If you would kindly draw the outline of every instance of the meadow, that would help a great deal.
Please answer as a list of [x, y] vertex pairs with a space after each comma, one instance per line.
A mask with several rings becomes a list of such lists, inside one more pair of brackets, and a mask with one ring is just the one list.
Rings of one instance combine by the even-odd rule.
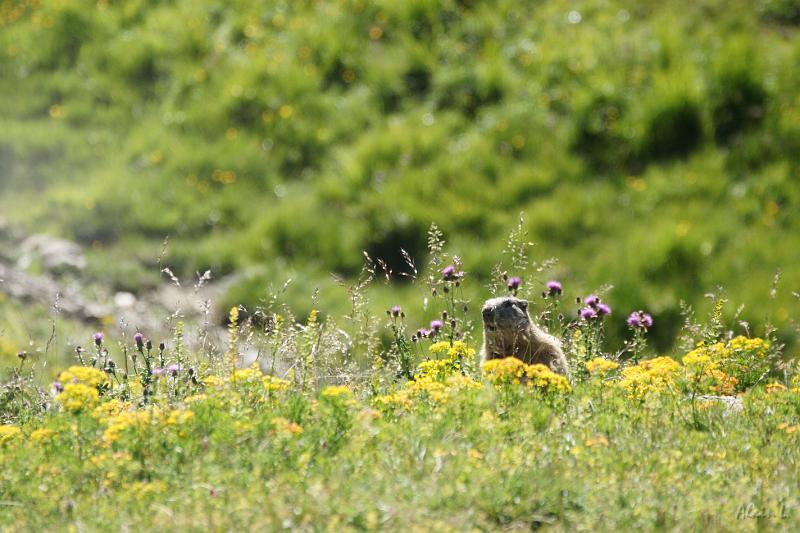
[[[0, 0], [0, 531], [97, 530], [485, 531], [506, 530], [603, 531], [796, 531], [800, 522], [800, 373], [797, 369], [800, 195], [800, 3], [796, 0], [552, 0], [537, 2], [502, 0], [228, 0]], [[480, 363], [482, 301], [507, 294], [526, 299], [534, 321], [561, 341], [570, 369], [568, 377], [511, 357]], [[30, 250], [40, 234], [60, 237], [61, 262]]]
[[[437, 531], [540, 529], [609, 531], [632, 530], [793, 531], [799, 522], [800, 379], [795, 360], [786, 361], [778, 339], [745, 336], [724, 322], [725, 298], [715, 298], [712, 314], [700, 321], [687, 312], [680, 340], [687, 349], [659, 357], [648, 344], [648, 331], [656, 325], [648, 312], [637, 309], [624, 316], [596, 295], [580, 296], [580, 313], [561, 312], [575, 303], [564, 285], [553, 280], [545, 287], [534, 319], [562, 337], [571, 368], [569, 377], [508, 357], [479, 364], [476, 327], [458, 294], [470, 278], [432, 241], [431, 256], [440, 260], [424, 270], [432, 307], [442, 316], [417, 329], [418, 321], [397, 305], [373, 316], [365, 291], [370, 276], [351, 291], [352, 314], [339, 322], [315, 310], [300, 320], [280, 303], [262, 320], [240, 318], [238, 306], [230, 309], [227, 341], [221, 350], [187, 351], [182, 323], [171, 340], [156, 342], [139, 332], [128, 338], [112, 339], [97, 331], [46, 388], [35, 385], [43, 364], [24, 352], [0, 396], [0, 513], [4, 532], [55, 528], [214, 531], [232, 530]], [[613, 319], [625, 322], [629, 334], [622, 349], [610, 351], [603, 331]], [[500, 294], [519, 294], [525, 285], [517, 275], [497, 284]], [[243, 357], [253, 346], [259, 354], [249, 366]], [[385, 335], [394, 339], [388, 349], [379, 340]]]

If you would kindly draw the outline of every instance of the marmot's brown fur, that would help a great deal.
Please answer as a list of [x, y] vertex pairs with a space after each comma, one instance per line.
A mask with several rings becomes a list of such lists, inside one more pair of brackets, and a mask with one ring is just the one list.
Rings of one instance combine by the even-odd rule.
[[561, 349], [560, 341], [534, 324], [528, 312], [528, 301], [513, 297], [500, 297], [487, 300], [482, 309], [484, 328], [484, 342], [481, 352], [481, 363], [493, 359], [513, 356], [528, 364], [543, 364], [549, 367], [552, 371], [568, 376], [569, 372], [568, 363]]

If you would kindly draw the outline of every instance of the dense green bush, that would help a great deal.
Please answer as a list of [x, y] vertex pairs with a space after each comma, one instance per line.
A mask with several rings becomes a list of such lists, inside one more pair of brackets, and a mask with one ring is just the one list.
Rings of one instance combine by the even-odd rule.
[[715, 140], [722, 143], [729, 141], [733, 136], [743, 131], [753, 128], [762, 122], [767, 110], [767, 94], [761, 83], [755, 79], [751, 72], [743, 70], [722, 72], [714, 81], [713, 91], [711, 97], [711, 109]]
[[687, 96], [677, 95], [674, 97], [661, 100], [650, 111], [646, 119], [640, 151], [644, 159], [659, 161], [675, 158], [685, 157], [700, 147], [703, 141], [704, 131], [701, 108], [697, 103]]

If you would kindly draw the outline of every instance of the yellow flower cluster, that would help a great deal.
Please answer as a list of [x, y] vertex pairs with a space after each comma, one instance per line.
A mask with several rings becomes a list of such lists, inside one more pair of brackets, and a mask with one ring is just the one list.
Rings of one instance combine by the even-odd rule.
[[256, 364], [255, 364], [247, 368], [234, 370], [229, 381], [233, 384], [237, 384], [252, 383], [258, 381], [262, 378], [263, 374]]
[[119, 399], [114, 398], [99, 405], [93, 410], [92, 415], [95, 419], [105, 419], [117, 415], [123, 411], [131, 408], [132, 403], [118, 400]]
[[277, 432], [285, 436], [289, 436], [298, 435], [302, 434], [303, 430], [301, 426], [296, 423], [292, 422], [287, 419], [283, 417], [276, 417], [271, 420], [271, 423]]
[[220, 389], [224, 387], [225, 383], [224, 379], [218, 376], [214, 375], [209, 375], [203, 379], [203, 383], [208, 387], [216, 389]]
[[43, 428], [32, 431], [29, 437], [29, 440], [34, 443], [43, 443], [50, 442], [55, 436], [55, 431], [51, 429]]
[[99, 394], [97, 388], [81, 383], [67, 383], [56, 397], [60, 404], [68, 411], [75, 413], [92, 408], [99, 402]]
[[117, 441], [130, 429], [140, 431], [152, 425], [161, 427], [166, 426], [182, 426], [194, 419], [194, 412], [186, 409], [174, 409], [167, 412], [156, 406], [145, 409], [136, 409], [130, 408], [111, 415], [100, 421], [105, 424], [106, 428], [102, 436], [102, 441], [106, 446]]
[[540, 364], [526, 365], [525, 373], [528, 387], [550, 392], [565, 393], [570, 392], [571, 388], [567, 379], [562, 375], [553, 372], [547, 366]]
[[585, 365], [586, 370], [592, 375], [603, 376], [619, 368], [619, 363], [601, 357], [597, 357], [586, 362]]
[[70, 383], [76, 383], [86, 385], [90, 387], [96, 388], [109, 382], [108, 375], [96, 368], [83, 366], [72, 366], [67, 370], [62, 372], [58, 377], [58, 381], [65, 386]]
[[216, 389], [223, 389], [228, 381], [234, 385], [260, 385], [268, 392], [275, 392], [287, 390], [290, 386], [290, 382], [270, 375], [264, 375], [256, 363], [247, 368], [239, 369], [234, 370], [227, 382], [223, 377], [212, 375], [206, 377], [203, 381], [207, 386]]
[[20, 428], [16, 426], [12, 425], [0, 425], [0, 445], [9, 444], [17, 441], [22, 436], [22, 432]]
[[451, 359], [466, 358], [471, 358], [475, 356], [475, 350], [469, 347], [462, 341], [454, 341], [451, 345], [449, 341], [440, 341], [431, 345], [429, 348], [430, 353], [437, 355], [444, 353]]
[[129, 410], [110, 417], [104, 422], [108, 425], [103, 433], [102, 439], [105, 444], [110, 444], [119, 440], [123, 433], [130, 428], [142, 429], [149, 425], [151, 421], [151, 415], [149, 410]]
[[760, 338], [748, 338], [744, 336], [737, 336], [726, 343], [720, 342], [712, 344], [699, 343], [696, 347], [682, 358], [687, 371], [687, 379], [700, 384], [703, 389], [722, 394], [733, 394], [738, 386], [746, 387], [755, 383], [756, 378], [768, 370], [769, 366], [768, 358], [770, 346], [769, 342]]
[[657, 393], [674, 390], [675, 380], [678, 375], [680, 364], [668, 357], [663, 356], [643, 361], [636, 365], [622, 369], [622, 379], [619, 384], [627, 393], [629, 397], [640, 399], [652, 393]]
[[514, 357], [507, 357], [499, 359], [492, 359], [483, 364], [483, 375], [490, 382], [496, 385], [516, 384], [524, 383], [530, 388], [535, 388], [547, 392], [565, 393], [571, 390], [568, 380], [563, 376], [554, 372], [546, 366], [541, 364], [529, 365]]
[[796, 432], [800, 431], [800, 424], [797, 424], [791, 425], [787, 423], [782, 423], [778, 425], [778, 429], [782, 430], [788, 434], [792, 434]]
[[412, 394], [406, 389], [402, 389], [389, 394], [378, 396], [374, 399], [375, 405], [381, 407], [409, 410], [413, 407]]
[[335, 398], [344, 397], [348, 398], [352, 396], [352, 392], [350, 388], [346, 386], [328, 386], [323, 389], [320, 393], [321, 397], [328, 398]]
[[406, 383], [404, 387], [392, 393], [374, 398], [376, 405], [385, 407], [409, 410], [413, 407], [415, 401], [426, 401], [435, 405], [444, 403], [463, 391], [480, 388], [482, 384], [469, 377], [461, 374], [459, 360], [474, 357], [475, 351], [461, 341], [456, 341], [452, 345], [446, 341], [441, 341], [431, 345], [429, 351], [434, 355], [445, 353], [449, 356], [445, 359], [434, 359], [422, 362], [418, 366], [413, 379]]
[[481, 384], [469, 377], [457, 373], [446, 377], [442, 380], [438, 380], [431, 376], [418, 376], [406, 384], [404, 388], [387, 395], [380, 396], [375, 399], [376, 404], [382, 406], [406, 409], [411, 409], [415, 402], [425, 400], [435, 405], [445, 403], [462, 391], [481, 388]]
[[767, 357], [770, 346], [769, 342], [760, 338], [748, 338], [744, 336], [737, 336], [729, 341], [728, 345], [728, 349], [735, 352], [747, 352], [755, 357], [759, 359], [763, 359]]
[[288, 389], [290, 385], [289, 381], [275, 377], [270, 375], [267, 375], [262, 378], [262, 383], [265, 389], [269, 392], [273, 392], [284, 391]]
[[687, 382], [696, 386], [701, 390], [724, 395], [730, 395], [735, 392], [738, 380], [720, 369], [720, 360], [711, 355], [719, 355], [718, 347], [712, 352], [696, 349], [683, 356], [684, 371]]
[[494, 359], [485, 362], [482, 369], [483, 375], [487, 380], [495, 384], [512, 383], [520, 383], [521, 378], [526, 374], [526, 365], [520, 360], [514, 357], [504, 357], [506, 358]]
[[417, 368], [417, 377], [426, 377], [438, 380], [444, 379], [454, 371], [459, 369], [458, 361], [456, 361], [449, 359], [431, 359], [420, 363]]
[[610, 444], [606, 436], [601, 434], [597, 434], [585, 440], [584, 445], [588, 447], [601, 446], [606, 447]]
[[183, 399], [183, 403], [188, 404], [194, 403], [197, 402], [201, 402], [207, 399], [208, 398], [208, 394], [204, 394], [200, 394], [192, 395], [187, 397]]
[[777, 382], [770, 383], [766, 385], [766, 394], [773, 394], [777, 393], [786, 392], [787, 388], [782, 384]]
[[429, 352], [434, 356], [438, 357], [442, 354], [446, 354], [447, 358], [436, 358], [421, 362], [417, 368], [416, 376], [429, 377], [438, 381], [444, 380], [448, 376], [460, 371], [461, 367], [461, 361], [466, 360], [472, 360], [475, 356], [475, 350], [470, 348], [462, 341], [456, 341], [451, 344], [449, 341], [440, 341], [433, 344], [429, 347]]

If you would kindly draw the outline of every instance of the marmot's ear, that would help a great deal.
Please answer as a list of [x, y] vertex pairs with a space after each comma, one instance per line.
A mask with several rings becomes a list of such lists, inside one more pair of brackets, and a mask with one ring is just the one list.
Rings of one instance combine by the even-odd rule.
[[522, 310], [527, 310], [529, 303], [527, 300], [518, 300], [520, 301], [518, 303]]

